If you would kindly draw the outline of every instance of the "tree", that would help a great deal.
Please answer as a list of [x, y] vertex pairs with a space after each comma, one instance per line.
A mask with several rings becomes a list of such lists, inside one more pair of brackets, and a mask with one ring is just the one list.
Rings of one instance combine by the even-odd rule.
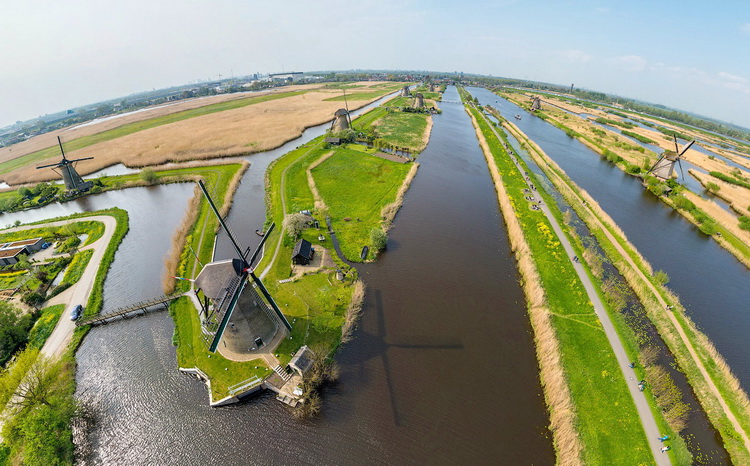
[[310, 221], [310, 217], [304, 214], [298, 213], [286, 215], [282, 223], [283, 228], [290, 237], [297, 239], [305, 229], [309, 227]]
[[31, 198], [33, 195], [33, 191], [29, 188], [25, 186], [20, 188], [19, 188], [18, 192], [22, 197], [27, 198]]
[[28, 315], [21, 315], [20, 310], [8, 303], [4, 302], [0, 302], [0, 365], [4, 365], [5, 363], [21, 345], [25, 343], [32, 318]]
[[381, 228], [374, 228], [370, 234], [370, 238], [372, 246], [375, 250], [382, 250], [386, 247], [388, 239], [387, 233]]
[[150, 185], [154, 184], [158, 178], [158, 176], [154, 170], [148, 167], [143, 169], [140, 173], [140, 178], [144, 181]]

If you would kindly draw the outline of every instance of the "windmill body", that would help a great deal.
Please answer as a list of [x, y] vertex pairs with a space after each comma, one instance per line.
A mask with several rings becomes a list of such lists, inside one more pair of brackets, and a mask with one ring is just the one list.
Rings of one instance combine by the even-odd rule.
[[424, 98], [423, 94], [419, 93], [417, 93], [415, 97], [415, 99], [413, 107], [416, 108], [420, 108], [424, 107]]
[[681, 171], [682, 169], [681, 158], [695, 142], [695, 140], [688, 143], [680, 152], [676, 137], [673, 134], [675, 146], [675, 151], [665, 150], [660, 156], [654, 165], [649, 169], [648, 173], [664, 181], [671, 179], [673, 178], [675, 165], [679, 163]]
[[343, 108], [336, 111], [334, 115], [334, 119], [331, 127], [331, 131], [335, 133], [338, 132], [343, 131], [351, 127], [351, 122], [349, 112]]
[[216, 208], [201, 180], [199, 184], [208, 202], [237, 252], [237, 258], [209, 263], [205, 265], [194, 282], [196, 298], [200, 306], [200, 318], [202, 325], [202, 337], [210, 352], [215, 352], [220, 347], [236, 354], [251, 354], [277, 345], [292, 328], [259, 278], [255, 275], [252, 266], [274, 226], [272, 224], [250, 259], [246, 259], [250, 248], [243, 253]]
[[93, 181], [84, 181], [75, 169], [75, 164], [80, 161], [92, 159], [94, 157], [89, 157], [70, 160], [66, 158], [62, 144], [59, 135], [58, 137], [58, 143], [61, 151], [62, 159], [57, 163], [40, 166], [36, 169], [51, 168], [55, 170], [59, 168], [65, 185], [68, 192], [84, 192], [89, 190], [93, 185]]

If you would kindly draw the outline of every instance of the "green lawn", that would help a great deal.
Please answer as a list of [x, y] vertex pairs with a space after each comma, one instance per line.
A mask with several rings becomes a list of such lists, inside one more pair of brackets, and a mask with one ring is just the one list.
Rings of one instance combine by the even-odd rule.
[[416, 113], [390, 112], [381, 118], [375, 126], [375, 130], [378, 136], [392, 144], [401, 147], [408, 147], [413, 150], [421, 150], [425, 145], [423, 136], [428, 124], [429, 115]]
[[[208, 114], [235, 109], [254, 104], [303, 94], [307, 91], [295, 91], [285, 93], [273, 94], [239, 99], [210, 105], [131, 123], [106, 131], [68, 141], [64, 144], [66, 152], [70, 152], [102, 142], [111, 140], [148, 129]], [[0, 175], [32, 163], [59, 156], [59, 148], [57, 145], [4, 162], [0, 163]]]
[[349, 260], [358, 261], [362, 247], [369, 244], [370, 230], [380, 227], [382, 208], [395, 200], [396, 194], [403, 182], [411, 166], [390, 161], [367, 155], [359, 151], [344, 148], [336, 151], [334, 155], [311, 171], [318, 189], [327, 206], [343, 253]]
[[[523, 176], [508, 157], [499, 141], [492, 132], [489, 125], [475, 108], [470, 110], [475, 117], [488, 143], [517, 217], [521, 224], [544, 288], [553, 323], [560, 343], [562, 362], [576, 409], [579, 433], [583, 446], [583, 464], [651, 464], [653, 460], [638, 414], [610, 345], [585, 291], [564, 249], [552, 232], [549, 222], [541, 211], [531, 211], [522, 191], [526, 188]], [[544, 200], [551, 209], [557, 209], [554, 201], [548, 197]]]

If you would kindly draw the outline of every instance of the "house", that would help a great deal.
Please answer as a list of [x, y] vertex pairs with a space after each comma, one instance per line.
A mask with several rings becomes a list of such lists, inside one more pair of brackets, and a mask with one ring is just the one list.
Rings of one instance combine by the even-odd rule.
[[329, 137], [325, 138], [324, 142], [331, 145], [340, 145], [341, 142], [340, 138], [336, 137]]
[[309, 348], [307, 345], [303, 345], [294, 355], [289, 364], [290, 367], [297, 372], [302, 376], [313, 366], [314, 362], [315, 355]]
[[3, 266], [15, 264], [19, 261], [19, 256], [23, 254], [31, 254], [34, 252], [39, 251], [44, 243], [43, 238], [33, 238], [35, 239], [22, 240], [5, 243], [0, 243], [0, 266]]
[[296, 243], [292, 255], [292, 260], [293, 264], [302, 265], [308, 265], [312, 260], [314, 256], [314, 249], [309, 241], [301, 239]]

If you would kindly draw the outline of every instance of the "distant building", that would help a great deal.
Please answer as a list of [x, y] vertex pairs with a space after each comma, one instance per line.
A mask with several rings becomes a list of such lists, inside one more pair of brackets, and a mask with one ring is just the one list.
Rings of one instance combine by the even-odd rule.
[[314, 249], [309, 241], [301, 239], [296, 243], [292, 255], [292, 263], [299, 265], [308, 265], [312, 260], [314, 256]]
[[296, 82], [304, 78], [304, 73], [300, 72], [289, 72], [287, 73], [281, 73], [269, 74], [268, 78], [269, 77], [271, 81], [277, 81]]

